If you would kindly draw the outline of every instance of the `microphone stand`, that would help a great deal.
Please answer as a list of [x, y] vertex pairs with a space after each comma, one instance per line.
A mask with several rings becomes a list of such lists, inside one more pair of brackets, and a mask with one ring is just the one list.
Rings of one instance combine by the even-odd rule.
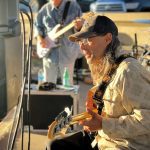
[[138, 47], [137, 34], [136, 33], [134, 34], [135, 40], [135, 45], [133, 47], [133, 55], [137, 60], [138, 56]]
[[16, 137], [19, 125], [19, 123], [21, 115], [22, 105], [25, 88], [26, 78], [26, 76], [23, 80], [23, 85], [22, 86], [20, 99], [18, 105], [16, 109], [15, 116], [12, 127], [10, 137], [9, 138], [7, 150], [13, 150], [13, 149], [15, 142]]

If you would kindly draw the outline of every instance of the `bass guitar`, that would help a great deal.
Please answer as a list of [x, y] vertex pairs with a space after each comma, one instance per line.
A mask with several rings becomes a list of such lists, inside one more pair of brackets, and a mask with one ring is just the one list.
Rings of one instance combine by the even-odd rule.
[[[45, 36], [46, 43], [46, 47], [42, 47], [41, 43], [37, 41], [37, 53], [40, 58], [42, 58], [48, 55], [50, 52], [52, 48], [60, 46], [59, 45], [59, 43], [57, 39], [58, 38], [65, 33], [74, 27], [74, 23], [72, 20], [72, 22], [63, 28], [62, 28], [60, 24], [58, 24], [54, 27], [52, 31], [48, 32], [46, 38]], [[95, 14], [93, 12], [89, 12], [84, 14], [83, 15], [81, 18], [85, 19], [89, 17], [91, 17]]]
[[[47, 135], [49, 139], [53, 139], [58, 136], [64, 136], [68, 133], [68, 129], [69, 130], [71, 125], [77, 124], [79, 121], [84, 120], [89, 118], [90, 120], [91, 116], [88, 112], [85, 112], [72, 116], [72, 111], [69, 110], [69, 108], [65, 108], [65, 110], [58, 115], [55, 119], [56, 120], [52, 122], [49, 127]], [[93, 94], [94, 94], [97, 87], [95, 86], [88, 91], [86, 101], [88, 101], [88, 107], [92, 108], [94, 112], [98, 113], [97, 108], [96, 110], [96, 106], [94, 106]]]

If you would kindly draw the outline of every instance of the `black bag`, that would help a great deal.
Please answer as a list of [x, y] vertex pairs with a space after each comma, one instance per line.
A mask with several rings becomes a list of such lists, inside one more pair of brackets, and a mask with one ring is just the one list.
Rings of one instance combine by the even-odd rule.
[[56, 84], [55, 84], [51, 82], [43, 82], [45, 83], [41, 83], [38, 88], [39, 90], [46, 91], [52, 90], [56, 88]]

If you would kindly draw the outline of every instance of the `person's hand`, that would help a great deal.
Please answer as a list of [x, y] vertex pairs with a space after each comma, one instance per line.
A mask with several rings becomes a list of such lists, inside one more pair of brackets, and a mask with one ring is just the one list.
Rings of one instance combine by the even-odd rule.
[[32, 57], [35, 58], [39, 58], [39, 57], [36, 50], [33, 49], [32, 52]]
[[73, 23], [74, 23], [74, 28], [78, 31], [80, 31], [81, 27], [82, 28], [84, 21], [84, 19], [80, 18], [76, 18]]
[[92, 98], [91, 98], [87, 100], [86, 103], [86, 110], [87, 112], [89, 108], [91, 110], [96, 109], [96, 104], [94, 103]]
[[[86, 105], [85, 103], [86, 107], [86, 112], [87, 110], [87, 109], [91, 109], [92, 110], [97, 108], [96, 104], [94, 103], [93, 96], [94, 91], [91, 90], [93, 89], [90, 89], [87, 94], [86, 101]], [[95, 88], [94, 87], [94, 89], [95, 89]]]
[[42, 48], [46, 48], [47, 47], [47, 43], [46, 39], [39, 36], [37, 39], [37, 42], [40, 43], [40, 44]]
[[103, 129], [102, 128], [102, 117], [98, 114], [94, 112], [90, 109], [87, 109], [89, 114], [91, 115], [91, 118], [89, 119], [83, 120], [85, 121], [80, 121], [79, 124], [82, 125], [83, 125], [84, 130], [88, 132], [93, 132], [99, 130]]

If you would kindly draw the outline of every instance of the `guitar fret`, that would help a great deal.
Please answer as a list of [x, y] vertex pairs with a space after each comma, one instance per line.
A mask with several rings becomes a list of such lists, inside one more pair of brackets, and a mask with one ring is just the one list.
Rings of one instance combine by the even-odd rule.
[[74, 23], [73, 22], [71, 23], [59, 31], [55, 33], [57, 34], [54, 35], [55, 40], [57, 38], [69, 30], [74, 27]]

